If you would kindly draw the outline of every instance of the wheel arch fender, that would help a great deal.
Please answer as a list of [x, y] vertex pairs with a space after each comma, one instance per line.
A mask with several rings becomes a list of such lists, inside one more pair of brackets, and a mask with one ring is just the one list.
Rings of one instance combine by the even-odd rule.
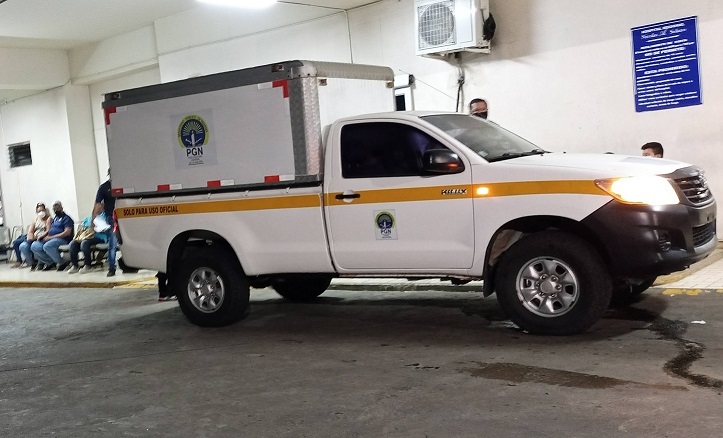
[[605, 245], [595, 232], [581, 222], [563, 216], [538, 215], [517, 218], [506, 223], [497, 229], [488, 243], [485, 254], [483, 280], [483, 290], [484, 296], [490, 296], [495, 290], [495, 271], [500, 257], [517, 241], [527, 235], [548, 230], [558, 230], [567, 232], [579, 237], [592, 245], [606, 264], [606, 268], [609, 269], [611, 260]]
[[213, 231], [202, 229], [194, 229], [185, 231], [176, 235], [171, 241], [168, 247], [166, 264], [167, 270], [166, 274], [170, 276], [183, 258], [187, 251], [197, 250], [201, 251], [207, 247], [219, 248], [232, 255], [239, 268], [243, 272], [243, 267], [239, 255], [226, 238]]

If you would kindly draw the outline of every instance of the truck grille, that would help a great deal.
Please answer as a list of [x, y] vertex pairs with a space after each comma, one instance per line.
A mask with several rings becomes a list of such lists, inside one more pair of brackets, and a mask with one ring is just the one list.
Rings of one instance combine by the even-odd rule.
[[695, 247], [697, 247], [707, 243], [716, 236], [716, 223], [715, 221], [708, 224], [696, 227], [693, 227], [693, 242]]
[[707, 180], [702, 172], [698, 172], [690, 176], [682, 178], [678, 178], [674, 180], [689, 201], [695, 205], [704, 203], [712, 198], [712, 195], [708, 187]]

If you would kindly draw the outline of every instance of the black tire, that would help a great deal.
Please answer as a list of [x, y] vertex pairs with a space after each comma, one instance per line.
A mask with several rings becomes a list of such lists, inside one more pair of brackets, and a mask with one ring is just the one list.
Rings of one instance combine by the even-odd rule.
[[185, 316], [194, 324], [204, 327], [217, 327], [229, 325], [241, 319], [247, 315], [249, 306], [249, 284], [234, 254], [228, 251], [211, 247], [192, 249], [184, 256], [177, 269], [173, 270], [172, 287], [173, 293], [177, 296], [179, 305]]
[[290, 278], [283, 278], [276, 281], [273, 286], [277, 293], [289, 301], [302, 302], [312, 301], [322, 294], [329, 286], [331, 281], [331, 277], [325, 276], [311, 276], [307, 277], [301, 276]]
[[608, 307], [612, 293], [612, 283], [604, 262], [590, 244], [575, 235], [559, 231], [546, 231], [527, 236], [518, 241], [503, 254], [497, 270], [496, 287], [497, 300], [502, 308], [515, 324], [531, 333], [550, 335], [569, 335], [583, 332], [597, 322]]

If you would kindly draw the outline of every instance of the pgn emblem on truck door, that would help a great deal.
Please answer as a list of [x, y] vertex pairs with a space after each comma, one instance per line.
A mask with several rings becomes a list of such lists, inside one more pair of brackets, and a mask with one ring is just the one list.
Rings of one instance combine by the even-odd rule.
[[394, 210], [388, 210], [384, 211], [374, 211], [376, 239], [379, 240], [397, 240], [397, 233], [395, 215]]
[[[187, 167], [208, 164], [215, 164], [215, 154], [209, 149], [213, 146], [210, 142], [211, 136], [210, 124], [198, 113], [190, 115], [176, 117], [183, 117], [179, 124], [178, 118], [175, 119], [177, 124], [177, 140], [179, 145], [183, 151], [183, 155], [176, 153], [176, 162], [181, 167]], [[208, 119], [210, 115], [204, 115]]]

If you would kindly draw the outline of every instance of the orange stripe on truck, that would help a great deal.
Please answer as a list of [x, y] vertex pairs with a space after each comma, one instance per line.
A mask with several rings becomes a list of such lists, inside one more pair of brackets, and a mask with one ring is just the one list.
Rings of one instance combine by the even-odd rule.
[[[568, 181], [534, 181], [482, 184], [474, 185], [458, 185], [358, 191], [359, 197], [349, 202], [336, 198], [341, 192], [329, 193], [325, 194], [325, 204], [329, 206], [356, 205], [360, 204], [440, 200], [469, 199], [475, 197], [495, 197], [540, 194], [572, 194], [609, 196], [592, 181], [572, 180]], [[287, 196], [179, 203], [167, 203], [121, 207], [116, 209], [119, 219], [155, 216], [260, 210], [321, 207], [321, 195], [296, 195]]]
[[265, 198], [258, 198], [178, 203], [167, 203], [121, 207], [116, 208], [117, 217], [120, 219], [144, 217], [174, 215], [244, 211], [279, 209], [321, 207], [320, 195], [299, 195], [297, 196], [285, 196]]
[[472, 185], [456, 185], [413, 188], [354, 191], [360, 196], [351, 202], [335, 198], [342, 192], [329, 193], [325, 195], [325, 203], [330, 206], [335, 206], [374, 203], [461, 199], [476, 197], [491, 197], [514, 196], [538, 194], [559, 194], [608, 195], [591, 180], [562, 180], [560, 181], [531, 181], [496, 183]]
[[[596, 195], [609, 195], [597, 186], [593, 180], [558, 180], [556, 181], [529, 181], [481, 184], [475, 186], [475, 192], [478, 196], [487, 197], [528, 195], [537, 194], [573, 194]], [[487, 195], [480, 193], [480, 189], [486, 189]]]
[[417, 187], [413, 188], [390, 189], [376, 190], [366, 190], [354, 191], [361, 196], [355, 199], [351, 202], [346, 202], [342, 199], [337, 199], [336, 196], [342, 194], [341, 192], [329, 193], [325, 195], [326, 204], [330, 206], [339, 205], [346, 205], [389, 202], [405, 202], [468, 198], [472, 197], [472, 185], [451, 185], [449, 186]]

